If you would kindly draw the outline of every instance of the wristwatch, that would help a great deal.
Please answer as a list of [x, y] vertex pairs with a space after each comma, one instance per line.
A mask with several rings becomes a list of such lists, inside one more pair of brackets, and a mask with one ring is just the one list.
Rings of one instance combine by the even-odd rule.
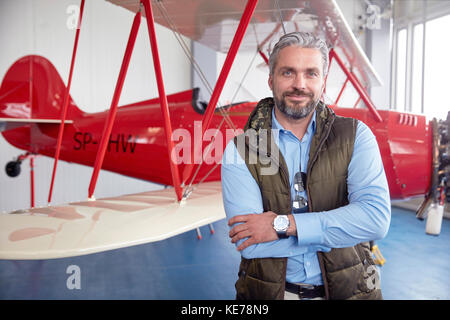
[[273, 223], [273, 227], [277, 234], [280, 239], [288, 238], [287, 231], [290, 225], [290, 223], [289, 219], [287, 215], [277, 215], [274, 220]]

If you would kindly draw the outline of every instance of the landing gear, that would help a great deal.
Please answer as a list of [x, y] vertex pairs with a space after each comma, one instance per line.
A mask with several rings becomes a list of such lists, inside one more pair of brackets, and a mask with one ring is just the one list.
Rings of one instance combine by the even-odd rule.
[[29, 158], [33, 158], [34, 155], [29, 152], [26, 153], [21, 155], [20, 155], [14, 160], [7, 163], [5, 167], [6, 174], [10, 177], [17, 177], [21, 172], [21, 163], [25, 160]]
[[34, 159], [36, 155], [28, 152], [26, 154], [20, 155], [14, 160], [7, 163], [5, 167], [6, 174], [10, 177], [17, 177], [21, 172], [21, 165], [24, 160], [29, 159], [30, 161], [30, 188], [31, 186], [30, 194], [31, 198], [30, 202], [31, 208], [34, 208], [35, 204], [34, 197]]
[[12, 161], [8, 162], [5, 168], [6, 174], [10, 177], [16, 177], [20, 174], [21, 170], [21, 161], [17, 161], [19, 160], [15, 161]]

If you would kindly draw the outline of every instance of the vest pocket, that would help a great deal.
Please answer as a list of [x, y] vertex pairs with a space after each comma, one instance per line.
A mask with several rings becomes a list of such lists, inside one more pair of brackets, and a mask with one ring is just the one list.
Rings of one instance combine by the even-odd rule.
[[251, 276], [247, 274], [241, 274], [241, 276], [238, 280], [235, 285], [237, 294], [236, 299], [239, 300], [270, 300], [283, 299], [284, 293], [282, 289], [282, 284], [275, 282], [270, 282], [258, 279]]
[[237, 294], [236, 297], [237, 300], [249, 300], [262, 299], [266, 300], [273, 299], [284, 299], [284, 286], [286, 269], [286, 258], [266, 258], [246, 259], [242, 258], [238, 276], [240, 276], [235, 285]]
[[361, 243], [360, 245], [366, 259], [366, 263], [364, 266], [365, 269], [364, 274], [365, 282], [368, 288], [367, 292], [370, 292], [370, 299], [382, 299], [380, 276], [379, 271], [374, 261], [372, 254], [370, 250], [370, 243]]
[[363, 270], [363, 266], [357, 248], [355, 247], [348, 247], [346, 248], [334, 248], [329, 252], [323, 254], [330, 297], [330, 299], [337, 300], [342, 300], [347, 299], [361, 292], [361, 282]]
[[378, 272], [371, 254], [368, 243], [361, 243], [353, 247], [333, 249], [328, 253], [324, 253], [325, 265], [329, 290], [331, 299], [382, 299]]

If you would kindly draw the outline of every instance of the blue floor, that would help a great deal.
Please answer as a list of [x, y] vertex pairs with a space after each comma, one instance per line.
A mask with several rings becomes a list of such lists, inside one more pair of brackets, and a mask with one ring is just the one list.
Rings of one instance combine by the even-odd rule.
[[[0, 299], [171, 299], [234, 299], [234, 284], [236, 280], [240, 256], [226, 236], [229, 230], [224, 219], [214, 224], [216, 234], [211, 235], [208, 227], [201, 227], [203, 239], [198, 241], [195, 230], [163, 241], [79, 257], [37, 261], [0, 261]], [[65, 273], [69, 265], [78, 265], [81, 273], [81, 289], [68, 289], [66, 283], [71, 274]]]
[[[216, 235], [210, 235], [208, 226], [201, 228], [204, 240], [197, 240], [195, 230], [164, 241], [85, 256], [61, 259], [36, 261], [10, 261], [0, 260], [0, 299], [234, 299], [235, 293], [234, 289], [240, 257], [228, 238], [228, 228], [224, 219], [214, 224], [216, 231]], [[437, 237], [425, 235], [425, 223], [416, 219], [414, 213], [406, 210], [393, 208], [391, 225], [388, 235], [378, 244], [387, 262], [381, 269], [381, 283], [385, 299], [450, 299], [450, 220], [444, 220], [441, 235]], [[66, 282], [71, 275], [66, 273], [67, 268], [73, 264], [80, 268], [81, 289], [68, 289]]]
[[441, 233], [438, 237], [425, 234], [426, 221], [421, 221], [415, 218], [415, 213], [406, 209], [393, 208], [390, 228], [386, 237], [377, 243], [387, 262], [381, 269], [381, 284], [384, 298], [394, 300], [401, 299], [414, 300], [418, 299], [437, 300], [450, 300], [450, 220], [443, 219]]

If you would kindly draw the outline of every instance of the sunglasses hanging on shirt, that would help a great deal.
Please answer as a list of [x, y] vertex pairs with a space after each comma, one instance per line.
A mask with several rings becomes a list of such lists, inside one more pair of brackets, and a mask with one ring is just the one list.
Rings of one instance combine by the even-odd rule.
[[300, 171], [295, 174], [294, 179], [294, 186], [295, 194], [293, 202], [293, 212], [296, 213], [302, 213], [307, 211], [307, 208], [306, 208], [308, 204], [306, 199], [300, 194], [301, 192], [305, 191], [306, 175], [305, 173], [301, 172], [301, 168]]

